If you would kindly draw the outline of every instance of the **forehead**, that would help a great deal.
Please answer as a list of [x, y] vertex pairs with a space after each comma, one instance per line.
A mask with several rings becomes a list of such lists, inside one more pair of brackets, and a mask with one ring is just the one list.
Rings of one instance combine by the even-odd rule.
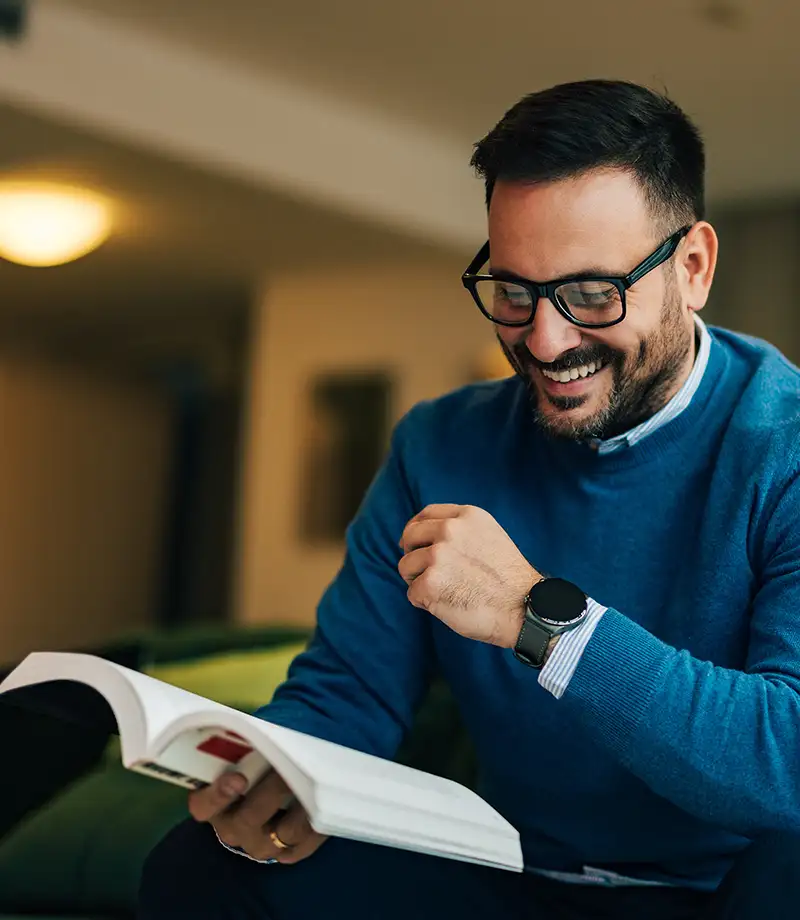
[[489, 232], [492, 268], [508, 270], [525, 277], [547, 280], [598, 267], [612, 273], [627, 273], [652, 247], [654, 228], [640, 185], [632, 175], [622, 170], [604, 169], [561, 180], [536, 184], [500, 181], [495, 186], [489, 211]]

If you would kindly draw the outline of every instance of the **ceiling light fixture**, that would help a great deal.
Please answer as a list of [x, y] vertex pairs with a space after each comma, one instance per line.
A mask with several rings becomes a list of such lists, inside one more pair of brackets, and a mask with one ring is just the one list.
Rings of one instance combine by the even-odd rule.
[[111, 209], [106, 199], [83, 188], [50, 183], [0, 182], [0, 257], [27, 266], [53, 266], [72, 261], [94, 250], [108, 238], [111, 230]]

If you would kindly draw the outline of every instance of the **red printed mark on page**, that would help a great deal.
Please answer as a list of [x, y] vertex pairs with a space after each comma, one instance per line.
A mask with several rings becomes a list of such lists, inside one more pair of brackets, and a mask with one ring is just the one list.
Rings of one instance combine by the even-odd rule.
[[237, 764], [254, 749], [232, 732], [226, 732], [213, 735], [197, 745], [197, 750], [213, 756], [232, 764]]

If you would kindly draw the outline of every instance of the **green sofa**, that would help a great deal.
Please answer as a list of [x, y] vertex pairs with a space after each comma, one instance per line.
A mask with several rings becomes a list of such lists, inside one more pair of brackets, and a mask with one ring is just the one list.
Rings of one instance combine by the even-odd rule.
[[[120, 765], [117, 739], [101, 732], [78, 731], [47, 715], [24, 713], [14, 707], [0, 705], [0, 731], [25, 749], [28, 769], [18, 763], [3, 765], [2, 788], [13, 791], [0, 816], [0, 920], [26, 917], [97, 920], [133, 917], [140, 869], [148, 851], [169, 828], [186, 816], [186, 791], [127, 771]], [[309, 638], [305, 631], [279, 628], [238, 629], [213, 626], [138, 637], [95, 652], [247, 712], [269, 699], [293, 657]], [[472, 785], [475, 772], [474, 757], [448, 690], [436, 681], [398, 757], [401, 761]]]

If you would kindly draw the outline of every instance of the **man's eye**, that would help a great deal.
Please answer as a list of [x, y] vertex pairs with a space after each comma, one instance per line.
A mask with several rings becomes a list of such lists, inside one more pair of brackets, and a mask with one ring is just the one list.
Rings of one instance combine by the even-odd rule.
[[583, 301], [587, 305], [593, 305], [602, 304], [608, 301], [611, 296], [609, 292], [583, 292], [581, 296]]
[[600, 281], [567, 283], [559, 288], [557, 293], [568, 305], [576, 307], [604, 307], [615, 304], [619, 297], [619, 293], [615, 285]]
[[513, 306], [528, 306], [530, 303], [530, 297], [526, 290], [515, 286], [511, 287], [501, 285], [498, 292], [502, 297], [506, 301]]

